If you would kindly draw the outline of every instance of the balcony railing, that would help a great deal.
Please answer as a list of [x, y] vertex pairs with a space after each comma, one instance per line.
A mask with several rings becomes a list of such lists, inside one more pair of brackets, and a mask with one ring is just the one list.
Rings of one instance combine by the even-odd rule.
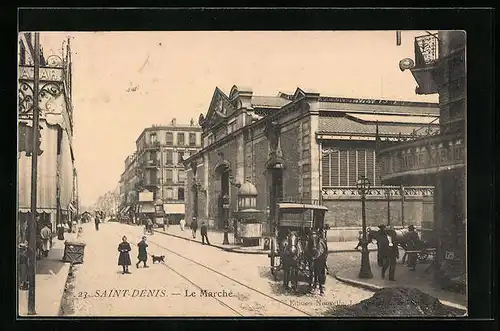
[[161, 183], [160, 179], [159, 178], [155, 180], [145, 180], [144, 182], [144, 186], [149, 187], [156, 187], [160, 185]]
[[431, 35], [427, 35], [416, 37], [414, 42], [415, 50], [415, 67], [419, 68], [428, 66], [434, 64], [438, 59], [439, 53], [437, 33]]
[[156, 160], [147, 160], [143, 162], [143, 167], [150, 168], [158, 168], [160, 166], [158, 161]]
[[459, 134], [454, 134], [450, 135], [441, 135], [429, 136], [392, 145], [387, 145], [381, 149], [378, 155], [379, 169], [382, 179], [389, 179], [395, 177], [407, 175], [431, 174], [444, 169], [465, 165], [465, 143], [463, 137]]

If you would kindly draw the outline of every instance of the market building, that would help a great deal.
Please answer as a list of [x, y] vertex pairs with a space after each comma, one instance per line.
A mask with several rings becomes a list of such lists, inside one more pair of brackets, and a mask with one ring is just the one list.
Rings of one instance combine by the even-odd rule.
[[72, 100], [72, 78], [70, 40], [66, 41], [62, 54], [45, 56], [41, 49], [39, 79], [39, 96], [33, 96], [34, 75], [34, 64], [31, 51], [34, 47], [33, 34], [20, 34], [19, 42], [18, 65], [19, 101], [18, 106], [18, 203], [19, 237], [22, 242], [26, 239], [26, 225], [31, 216], [31, 154], [26, 150], [31, 150], [33, 129], [33, 99], [39, 99], [40, 123], [40, 148], [42, 152], [38, 157], [37, 180], [37, 212], [40, 216], [42, 224], [46, 223], [50, 225], [54, 232], [58, 223], [72, 220], [76, 216], [78, 206], [77, 173], [75, 167], [75, 156], [72, 142], [74, 126]]
[[122, 206], [121, 214], [131, 213], [135, 216], [144, 215], [151, 217], [157, 223], [163, 223], [168, 219], [168, 223], [177, 223], [185, 213], [185, 187], [186, 175], [183, 163], [184, 159], [194, 154], [201, 148], [201, 129], [193, 120], [188, 124], [177, 124], [174, 118], [169, 125], [154, 125], [148, 128], [144, 129], [136, 141], [137, 151], [125, 160], [125, 170], [121, 177], [120, 190]]
[[381, 174], [383, 182], [389, 184], [396, 184], [400, 182], [423, 185], [431, 185], [435, 187], [434, 204], [434, 237], [436, 241], [438, 271], [436, 275], [442, 284], [458, 284], [465, 292], [466, 258], [466, 220], [465, 195], [466, 179], [465, 175], [466, 145], [465, 117], [466, 111], [466, 85], [465, 51], [466, 37], [464, 31], [443, 31], [436, 34], [420, 36], [415, 39], [415, 60], [408, 58], [401, 60], [400, 65], [402, 71], [409, 69], [417, 82], [416, 94], [439, 94], [439, 106], [440, 110], [439, 131], [434, 132], [430, 131], [425, 135], [394, 143], [383, 142], [380, 150]]
[[[362, 175], [367, 176], [376, 190], [368, 198], [367, 205], [368, 225], [378, 225], [387, 221], [387, 200], [381, 182], [376, 158], [377, 134], [393, 140], [424, 134], [423, 127], [435, 130], [439, 127], [439, 106], [434, 103], [328, 97], [299, 88], [293, 93], [279, 93], [275, 96], [254, 96], [251, 89], [233, 86], [228, 96], [217, 87], [206, 115], [200, 114], [199, 123], [202, 128], [202, 149], [184, 161], [187, 172], [187, 183], [186, 218], [196, 216], [209, 222], [210, 226], [221, 229], [234, 223], [233, 214], [238, 211], [238, 199], [240, 188], [245, 186], [245, 192], [254, 192], [256, 196], [256, 210], [262, 211], [261, 228], [263, 237], [270, 231], [269, 220], [274, 218], [274, 205], [281, 200], [323, 204], [329, 208], [326, 217], [327, 222], [340, 240], [356, 235], [361, 223], [360, 198], [355, 187], [356, 180]], [[404, 221], [420, 226], [425, 213], [423, 200], [428, 195], [432, 195], [433, 188], [425, 186], [413, 187], [390, 187], [390, 190], [404, 193], [404, 200], [395, 192], [390, 205], [391, 215], [395, 223]]]

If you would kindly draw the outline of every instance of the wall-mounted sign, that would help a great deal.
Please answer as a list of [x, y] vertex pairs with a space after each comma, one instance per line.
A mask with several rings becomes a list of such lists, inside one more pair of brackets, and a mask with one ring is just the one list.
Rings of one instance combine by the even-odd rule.
[[[57, 68], [40, 68], [39, 76], [41, 81], [54, 81], [59, 82], [63, 81], [63, 69]], [[18, 66], [18, 75], [19, 79], [24, 80], [34, 80], [34, 67], [24, 66]]]
[[142, 202], [152, 202], [154, 201], [153, 196], [153, 192], [151, 192], [146, 190], [144, 191], [139, 193], [139, 201]]

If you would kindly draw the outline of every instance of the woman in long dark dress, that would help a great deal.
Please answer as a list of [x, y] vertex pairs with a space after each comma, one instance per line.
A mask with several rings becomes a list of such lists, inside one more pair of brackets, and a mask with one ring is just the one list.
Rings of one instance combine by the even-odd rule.
[[118, 245], [118, 250], [120, 253], [118, 261], [118, 265], [122, 266], [123, 270], [122, 274], [126, 274], [124, 273], [130, 274], [128, 268], [131, 264], [131, 261], [129, 252], [131, 251], [131, 247], [129, 243], [127, 241], [127, 237], [123, 235], [122, 242]]

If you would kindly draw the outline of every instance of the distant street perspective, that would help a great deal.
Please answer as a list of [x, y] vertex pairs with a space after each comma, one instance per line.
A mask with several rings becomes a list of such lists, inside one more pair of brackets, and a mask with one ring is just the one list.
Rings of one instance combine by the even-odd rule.
[[[464, 31], [194, 32], [142, 32], [19, 33], [18, 186], [17, 268], [19, 316], [110, 317], [275, 317], [458, 317], [467, 315], [465, 160], [466, 150], [465, 117], [466, 98], [465, 37]], [[95, 50], [105, 51], [106, 57], [96, 55]]]

